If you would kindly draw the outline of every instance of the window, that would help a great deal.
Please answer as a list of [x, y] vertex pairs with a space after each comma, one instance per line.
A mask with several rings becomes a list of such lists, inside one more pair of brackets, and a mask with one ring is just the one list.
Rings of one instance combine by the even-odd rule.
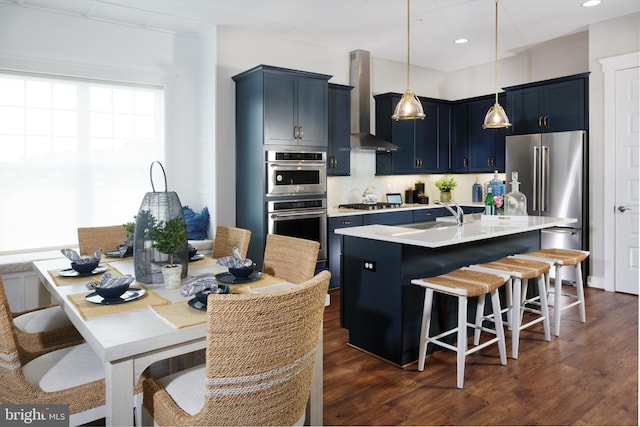
[[145, 193], [150, 191], [149, 168], [154, 160], [164, 161], [164, 97], [162, 88], [20, 74], [0, 73], [0, 253], [17, 252], [35, 249], [77, 247], [77, 227], [121, 224], [133, 220]]

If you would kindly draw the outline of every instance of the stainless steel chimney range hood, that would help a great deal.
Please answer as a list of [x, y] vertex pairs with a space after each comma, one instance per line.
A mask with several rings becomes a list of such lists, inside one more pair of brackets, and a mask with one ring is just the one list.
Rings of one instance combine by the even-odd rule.
[[350, 51], [350, 85], [354, 87], [351, 93], [351, 131], [350, 146], [352, 150], [362, 150], [382, 152], [388, 152], [399, 151], [400, 147], [370, 133], [371, 95], [370, 52], [362, 50]]

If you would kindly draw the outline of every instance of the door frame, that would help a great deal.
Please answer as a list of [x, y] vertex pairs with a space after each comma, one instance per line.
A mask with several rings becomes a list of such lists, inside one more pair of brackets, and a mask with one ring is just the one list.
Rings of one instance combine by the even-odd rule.
[[[615, 105], [615, 93], [616, 71], [640, 66], [640, 52], [617, 56], [600, 60], [604, 77], [604, 141], [615, 141], [616, 130]], [[604, 253], [615, 253], [615, 195], [613, 191], [603, 191], [604, 221]], [[615, 151], [604, 149], [604, 188], [613, 188], [615, 184]], [[604, 262], [604, 289], [611, 292], [615, 291], [615, 263], [608, 263]]]

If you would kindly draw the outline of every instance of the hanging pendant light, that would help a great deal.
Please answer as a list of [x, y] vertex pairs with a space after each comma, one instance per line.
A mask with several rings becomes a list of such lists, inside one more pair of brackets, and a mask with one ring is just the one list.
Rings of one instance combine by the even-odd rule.
[[488, 111], [484, 120], [483, 129], [504, 128], [510, 127], [511, 125], [505, 111], [498, 101], [498, 0], [496, 0], [495, 3], [495, 86], [495, 103]]
[[407, 0], [407, 88], [400, 101], [397, 105], [391, 118], [396, 121], [403, 120], [408, 120], [425, 119], [425, 114], [421, 102], [413, 92], [409, 89], [410, 77], [410, 0]]

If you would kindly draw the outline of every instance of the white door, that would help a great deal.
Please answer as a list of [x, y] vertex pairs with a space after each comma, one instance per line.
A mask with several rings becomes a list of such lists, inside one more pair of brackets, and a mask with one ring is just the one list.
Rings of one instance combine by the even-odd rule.
[[616, 71], [615, 98], [615, 157], [615, 274], [615, 291], [638, 295], [639, 286], [640, 258], [639, 244], [640, 232], [640, 174], [640, 68], [636, 67]]

